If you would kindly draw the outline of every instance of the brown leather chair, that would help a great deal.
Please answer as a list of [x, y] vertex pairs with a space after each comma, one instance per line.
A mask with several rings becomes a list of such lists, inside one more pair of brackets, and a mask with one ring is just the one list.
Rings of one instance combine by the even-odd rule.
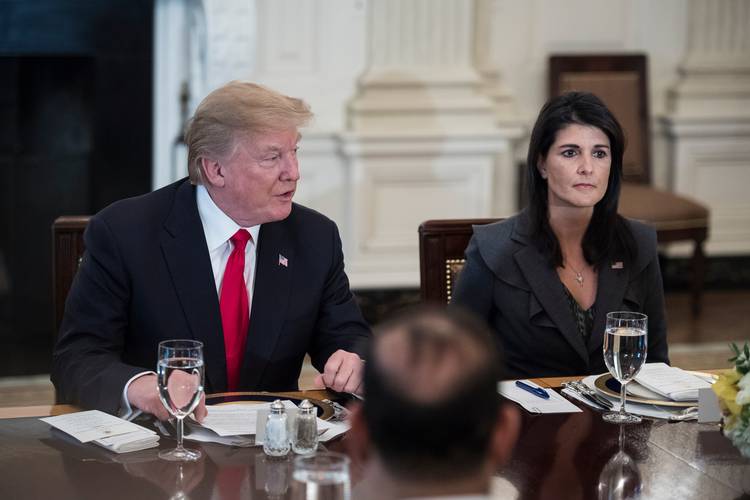
[[66, 299], [74, 277], [78, 269], [84, 251], [83, 234], [90, 216], [61, 216], [54, 221], [52, 227], [52, 240], [53, 244], [52, 253], [53, 279], [53, 301], [55, 317], [55, 336], [57, 335], [63, 315]]
[[708, 235], [709, 223], [709, 211], [707, 207], [684, 196], [651, 187], [650, 122], [647, 85], [648, 81], [647, 60], [644, 54], [606, 54], [580, 55], [554, 55], [550, 57], [549, 92], [551, 96], [574, 90], [590, 91], [601, 98], [618, 118], [624, 128], [628, 142], [624, 156], [623, 168], [624, 180], [618, 212], [625, 216], [643, 221], [655, 227], [659, 243], [665, 243], [689, 240], [693, 242], [692, 269], [692, 308], [694, 315], [699, 315], [705, 271], [705, 259], [702, 247]]
[[421, 297], [423, 302], [439, 302], [444, 304], [450, 302], [452, 294], [452, 289], [465, 262], [464, 252], [472, 235], [472, 226], [492, 223], [502, 219], [485, 218], [479, 219], [428, 220], [419, 226], [419, 238]]

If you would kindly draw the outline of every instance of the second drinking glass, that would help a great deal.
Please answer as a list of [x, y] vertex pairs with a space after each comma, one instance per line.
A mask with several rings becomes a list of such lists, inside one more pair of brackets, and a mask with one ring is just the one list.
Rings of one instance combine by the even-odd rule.
[[607, 312], [603, 349], [604, 360], [610, 374], [621, 383], [620, 394], [621, 405], [619, 412], [608, 412], [603, 415], [603, 419], [608, 422], [622, 424], [642, 422], [640, 417], [626, 412], [625, 406], [626, 396], [626, 386], [639, 372], [647, 357], [647, 316], [641, 313], [629, 312]]
[[190, 340], [168, 340], [160, 343], [158, 349], [157, 379], [160, 399], [170, 414], [177, 418], [177, 447], [172, 450], [166, 450], [159, 453], [160, 458], [172, 461], [194, 461], [201, 457], [200, 451], [183, 448], [183, 419], [194, 411], [199, 402], [204, 391], [204, 362], [201, 342]]

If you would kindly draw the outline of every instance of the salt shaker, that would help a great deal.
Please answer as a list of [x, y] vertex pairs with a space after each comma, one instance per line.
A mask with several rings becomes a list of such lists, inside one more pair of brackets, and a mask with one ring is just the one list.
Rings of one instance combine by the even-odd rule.
[[309, 455], [316, 451], [318, 443], [317, 420], [316, 407], [306, 399], [300, 403], [297, 416], [295, 423], [294, 436], [292, 447], [294, 453], [302, 455]]
[[287, 428], [287, 415], [283, 403], [278, 399], [270, 405], [270, 411], [267, 418], [265, 426], [265, 437], [263, 445], [263, 450], [266, 455], [273, 456], [284, 456], [289, 452], [290, 448], [289, 438]]

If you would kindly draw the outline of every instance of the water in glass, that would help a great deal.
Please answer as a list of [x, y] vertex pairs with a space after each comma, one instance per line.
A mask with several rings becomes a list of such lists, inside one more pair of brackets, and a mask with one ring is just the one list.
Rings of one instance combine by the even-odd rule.
[[646, 359], [647, 355], [647, 316], [641, 313], [629, 312], [612, 312], [607, 313], [603, 346], [603, 354], [605, 363], [611, 375], [621, 383], [620, 398], [620, 408], [618, 412], [608, 412], [603, 415], [604, 420], [613, 423], [638, 423], [642, 419], [638, 416], [627, 413], [625, 406], [626, 400], [626, 385], [637, 375]]
[[292, 499], [297, 500], [350, 500], [351, 496], [350, 488], [349, 463], [348, 457], [338, 453], [327, 452], [306, 456], [300, 456], [295, 459], [292, 480]]
[[174, 358], [159, 361], [157, 367], [159, 394], [163, 404], [173, 416], [183, 418], [191, 413], [197, 405], [203, 392], [204, 368], [204, 361], [191, 358]]
[[159, 397], [165, 407], [177, 420], [177, 447], [172, 450], [165, 450], [159, 453], [160, 458], [172, 461], [195, 461], [201, 457], [200, 451], [183, 448], [183, 419], [195, 409], [199, 402], [204, 391], [204, 362], [201, 342], [190, 340], [170, 340], [161, 342], [159, 346], [157, 366], [157, 380]]

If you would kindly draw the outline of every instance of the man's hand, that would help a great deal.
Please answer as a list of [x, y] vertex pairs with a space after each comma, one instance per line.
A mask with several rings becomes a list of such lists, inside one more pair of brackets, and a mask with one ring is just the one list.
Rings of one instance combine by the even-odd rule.
[[[128, 400], [132, 407], [136, 407], [142, 411], [153, 415], [160, 420], [167, 420], [171, 416], [162, 403], [158, 395], [157, 376], [152, 374], [147, 374], [132, 381], [128, 388], [127, 395]], [[196, 419], [201, 423], [207, 414], [205, 403], [205, 395], [202, 395], [199, 403], [193, 413]], [[182, 372], [173, 372], [176, 374]]]
[[363, 390], [363, 381], [364, 361], [356, 354], [339, 349], [330, 356], [325, 365], [323, 373], [318, 375], [315, 380], [315, 385], [320, 388], [329, 388], [335, 391], [351, 393], [361, 395]]

